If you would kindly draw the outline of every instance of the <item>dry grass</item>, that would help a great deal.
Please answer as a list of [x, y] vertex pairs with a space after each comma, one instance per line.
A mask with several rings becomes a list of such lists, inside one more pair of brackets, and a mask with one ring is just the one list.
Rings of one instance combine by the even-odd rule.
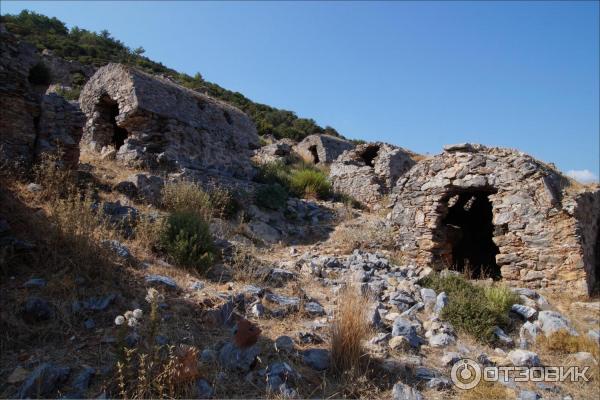
[[142, 248], [150, 250], [154, 249], [160, 242], [161, 235], [165, 228], [165, 217], [159, 214], [156, 218], [145, 215], [142, 215], [136, 223], [135, 232], [135, 240]]
[[205, 221], [209, 221], [213, 214], [213, 210], [210, 197], [199, 184], [186, 181], [178, 181], [165, 184], [162, 191], [162, 203], [167, 210], [173, 212], [191, 212], [201, 216]]
[[350, 252], [357, 248], [362, 249], [368, 249], [372, 248], [383, 249], [392, 249], [394, 245], [394, 239], [395, 235], [394, 230], [391, 226], [387, 226], [379, 222], [367, 220], [356, 220], [351, 223], [344, 223], [337, 227], [333, 233], [331, 240], [341, 249], [346, 252]]
[[514, 392], [501, 384], [496, 382], [489, 382], [482, 380], [477, 386], [469, 390], [460, 390], [457, 397], [463, 400], [500, 400], [513, 399], [516, 397]]
[[264, 277], [262, 273], [264, 269], [264, 265], [259, 258], [259, 249], [253, 245], [238, 245], [233, 249], [233, 253], [229, 263], [235, 281], [250, 283], [256, 282], [263, 279]]
[[592, 354], [596, 360], [600, 360], [600, 348], [597, 343], [585, 336], [584, 335], [574, 336], [565, 331], [559, 331], [547, 337], [542, 335], [537, 339], [536, 344], [542, 352], [549, 352], [551, 353], [565, 355], [578, 352], [588, 352]]
[[372, 332], [367, 320], [367, 307], [365, 307], [367, 300], [360, 292], [357, 288], [351, 286], [342, 290], [337, 301], [338, 306], [331, 327], [331, 353], [332, 365], [335, 371], [339, 374], [349, 371], [354, 371], [355, 374], [362, 375], [361, 371], [363, 371], [366, 351], [363, 347], [363, 341], [367, 339]]

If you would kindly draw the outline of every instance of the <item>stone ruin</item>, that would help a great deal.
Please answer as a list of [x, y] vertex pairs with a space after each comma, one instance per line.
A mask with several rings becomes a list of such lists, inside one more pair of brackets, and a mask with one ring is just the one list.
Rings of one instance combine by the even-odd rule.
[[572, 295], [584, 295], [592, 291], [600, 276], [599, 226], [600, 222], [600, 190], [597, 186], [585, 187], [569, 180], [552, 167], [514, 150], [465, 144], [445, 147], [444, 153], [419, 162], [397, 182], [395, 204], [390, 217], [398, 229], [397, 244], [405, 261], [442, 268], [459, 269], [467, 268], [476, 274], [501, 278], [511, 285], [569, 291]]
[[256, 129], [250, 118], [236, 108], [205, 95], [180, 86], [165, 78], [153, 76], [123, 65], [111, 63], [99, 69], [87, 83], [81, 92], [80, 99], [81, 107], [87, 118], [83, 133], [82, 144], [92, 151], [115, 154], [117, 160], [150, 169], [164, 169], [170, 171], [192, 170], [200, 173], [204, 171], [237, 178], [247, 178], [255, 173], [250, 160], [252, 150], [259, 147]]
[[286, 138], [279, 140], [275, 140], [271, 143], [256, 149], [254, 153], [253, 160], [258, 164], [263, 164], [277, 162], [288, 164], [294, 160], [294, 156], [292, 152], [292, 148], [296, 143], [291, 139]]
[[415, 163], [414, 154], [396, 146], [378, 142], [358, 145], [356, 148], [346, 151], [331, 164], [330, 171], [330, 177], [334, 190], [351, 196], [363, 204], [372, 205], [381, 200], [383, 196], [391, 191], [400, 176], [407, 172]]
[[354, 148], [354, 145], [350, 142], [340, 138], [323, 134], [317, 134], [315, 135], [309, 135], [294, 147], [294, 151], [304, 160], [316, 164], [327, 164], [331, 163], [341, 155], [345, 151]]
[[46, 94], [53, 72], [47, 65], [34, 46], [19, 40], [0, 26], [0, 153], [3, 159], [10, 159], [27, 166], [36, 161], [42, 153], [49, 152], [55, 153], [59, 150], [65, 164], [72, 167], [77, 165], [79, 158], [79, 141], [81, 137], [84, 118], [75, 102], [69, 102], [57, 94], [51, 93]]

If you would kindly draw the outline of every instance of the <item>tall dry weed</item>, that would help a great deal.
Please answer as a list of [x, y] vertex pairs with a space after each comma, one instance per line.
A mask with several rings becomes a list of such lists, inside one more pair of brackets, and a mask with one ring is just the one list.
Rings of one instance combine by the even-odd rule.
[[363, 341], [367, 339], [372, 332], [368, 323], [367, 314], [368, 311], [365, 305], [369, 300], [355, 287], [349, 286], [341, 291], [337, 303], [337, 309], [331, 327], [331, 350], [332, 364], [335, 371], [339, 374], [349, 371], [353, 371], [360, 375], [364, 372], [364, 364], [366, 351], [363, 346]]

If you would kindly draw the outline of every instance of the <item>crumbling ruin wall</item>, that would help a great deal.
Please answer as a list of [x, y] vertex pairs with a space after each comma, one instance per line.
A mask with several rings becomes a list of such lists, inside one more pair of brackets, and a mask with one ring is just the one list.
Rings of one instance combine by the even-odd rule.
[[545, 287], [556, 290], [568, 290], [575, 294], [586, 294], [594, 278], [591, 273], [597, 248], [599, 210], [597, 204], [598, 188], [592, 189], [590, 194], [569, 194], [575, 190], [568, 180], [552, 168], [521, 152], [505, 149], [465, 144], [447, 147], [442, 154], [419, 162], [397, 182], [395, 205], [390, 216], [399, 229], [397, 244], [406, 261], [422, 264], [430, 264], [439, 268], [452, 268], [456, 260], [452, 259], [455, 227], [444, 222], [453, 204], [462, 195], [478, 194], [487, 197], [491, 206], [492, 240], [496, 247], [495, 262], [502, 278], [512, 284], [538, 288]]
[[413, 158], [414, 154], [401, 148], [384, 143], [371, 143], [360, 145], [353, 149], [346, 151], [331, 164], [330, 175], [334, 190], [351, 196], [362, 203], [369, 205], [376, 203], [393, 188], [399, 177], [408, 171], [415, 163]]
[[44, 94], [52, 79], [51, 72], [33, 46], [19, 40], [0, 26], [0, 150], [3, 158], [28, 166], [44, 152], [56, 152], [60, 149], [65, 163], [72, 167], [77, 165], [79, 157], [78, 145], [83, 125], [83, 116], [76, 103], [70, 103], [56, 94]]
[[575, 204], [574, 210], [564, 207], [576, 218], [575, 232], [579, 238], [580, 244], [583, 249], [583, 262], [586, 272], [589, 292], [600, 289], [600, 190], [593, 192], [587, 192], [581, 193], [575, 196], [573, 201]]
[[350, 142], [343, 139], [328, 135], [320, 134], [309, 135], [294, 147], [294, 151], [303, 159], [307, 162], [327, 164], [331, 163], [345, 151], [354, 148], [354, 145]]
[[252, 150], [258, 147], [258, 136], [253, 122], [240, 110], [210, 97], [182, 87], [164, 78], [152, 76], [130, 67], [118, 64], [108, 64], [97, 71], [84, 87], [80, 96], [81, 107], [87, 117], [82, 142], [90, 149], [99, 152], [108, 147], [115, 147], [117, 159], [132, 164], [137, 164], [151, 169], [160, 168], [182, 171], [186, 169], [199, 170], [211, 170], [228, 176], [243, 177], [251, 176], [254, 170], [250, 161]]

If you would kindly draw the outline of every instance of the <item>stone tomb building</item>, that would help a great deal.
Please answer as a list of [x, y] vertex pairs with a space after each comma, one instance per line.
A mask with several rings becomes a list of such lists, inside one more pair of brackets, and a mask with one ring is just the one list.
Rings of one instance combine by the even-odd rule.
[[370, 205], [380, 201], [383, 196], [391, 191], [398, 179], [414, 165], [414, 154], [401, 148], [384, 143], [377, 142], [358, 145], [355, 149], [347, 150], [332, 163], [329, 174], [334, 190], [351, 196], [365, 205]]
[[523, 153], [506, 149], [464, 144], [445, 147], [444, 153], [419, 162], [399, 180], [395, 192], [395, 204], [390, 217], [398, 229], [397, 244], [405, 261], [431, 265], [438, 268], [462, 269], [467, 268], [476, 275], [501, 278], [511, 285], [566, 290], [575, 295], [583, 295], [591, 292], [597, 285], [600, 275], [599, 225], [600, 221], [600, 190], [597, 186], [583, 186], [566, 178], [553, 168]]
[[248, 116], [236, 108], [205, 95], [180, 86], [165, 78], [150, 75], [130, 67], [113, 63], [100, 68], [85, 85], [80, 96], [80, 105], [87, 118], [83, 133], [82, 144], [93, 151], [108, 153], [114, 148], [117, 160], [151, 169], [159, 168], [174, 171], [206, 171], [239, 178], [246, 178], [252, 175], [254, 170], [251, 163], [252, 151], [260, 146], [254, 124]]
[[304, 160], [316, 164], [330, 164], [345, 151], [354, 148], [354, 144], [343, 139], [329, 135], [321, 134], [316, 134], [314, 135], [309, 135], [296, 145], [293, 150]]

